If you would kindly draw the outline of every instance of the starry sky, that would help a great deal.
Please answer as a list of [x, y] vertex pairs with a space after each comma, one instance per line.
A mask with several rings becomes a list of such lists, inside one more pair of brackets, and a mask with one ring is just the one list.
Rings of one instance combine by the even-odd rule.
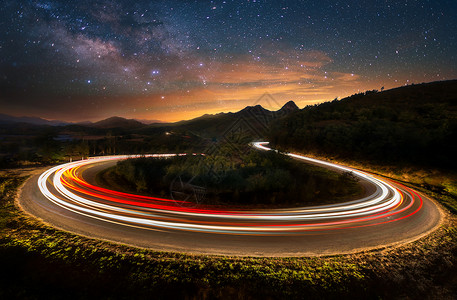
[[271, 1], [264, 0], [236, 1], [190, 1], [178, 0], [156, 1], [50, 1], [1, 0], [0, 11], [0, 112], [18, 116], [33, 116], [70, 121], [98, 120], [115, 115], [130, 118], [169, 121], [188, 119], [207, 113], [236, 111], [254, 103], [267, 92], [277, 101], [263, 105], [271, 110], [292, 99], [300, 107], [347, 96], [360, 91], [396, 87], [408, 84], [457, 78], [457, 0], [380, 1]]

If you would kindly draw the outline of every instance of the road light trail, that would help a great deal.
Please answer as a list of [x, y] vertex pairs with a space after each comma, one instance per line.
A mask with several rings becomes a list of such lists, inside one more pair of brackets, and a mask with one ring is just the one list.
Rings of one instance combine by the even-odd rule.
[[[372, 194], [363, 198], [339, 204], [283, 209], [248, 210], [215, 208], [209, 205], [198, 207], [186, 207], [187, 203], [183, 201], [178, 202], [170, 199], [129, 194], [98, 187], [89, 183], [82, 178], [82, 173], [92, 165], [112, 161], [117, 161], [137, 157], [131, 155], [99, 157], [69, 163], [52, 168], [43, 173], [38, 180], [38, 186], [41, 192], [47, 199], [60, 207], [80, 215], [126, 226], [157, 230], [173, 230], [219, 234], [244, 235], [300, 235], [308, 232], [323, 231], [381, 225], [410, 217], [422, 209], [422, 198], [411, 190], [398, 184], [361, 171], [299, 155], [288, 153], [293, 158], [344, 172], [351, 172], [357, 177], [373, 184], [376, 188]], [[257, 149], [263, 151], [271, 151], [266, 142], [259, 142], [252, 145]], [[152, 154], [144, 156], [159, 159], [186, 154]]]

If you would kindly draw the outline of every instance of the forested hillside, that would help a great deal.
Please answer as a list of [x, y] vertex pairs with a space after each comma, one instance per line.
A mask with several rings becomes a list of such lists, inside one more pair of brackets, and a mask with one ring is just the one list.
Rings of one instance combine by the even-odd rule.
[[269, 138], [273, 145], [285, 149], [330, 156], [343, 159], [351, 159], [382, 164], [412, 165], [422, 167], [432, 167], [456, 170], [457, 164], [456, 156], [457, 150], [457, 80], [408, 86], [381, 92], [369, 91], [353, 95], [343, 99], [307, 107], [275, 122], [272, 126]]

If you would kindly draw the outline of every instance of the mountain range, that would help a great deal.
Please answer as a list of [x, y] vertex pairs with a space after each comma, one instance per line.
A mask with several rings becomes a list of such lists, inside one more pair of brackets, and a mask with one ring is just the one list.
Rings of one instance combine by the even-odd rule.
[[52, 120], [52, 121], [37, 117], [30, 117], [26, 116], [18, 117], [8, 115], [0, 113], [0, 124], [15, 123], [24, 123], [38, 125], [60, 126], [64, 126], [70, 124], [70, 122], [68, 122], [57, 120]]
[[225, 121], [234, 117], [257, 118], [263, 119], [267, 123], [273, 119], [299, 110], [299, 109], [293, 101], [289, 101], [280, 109], [276, 111], [270, 111], [264, 108], [260, 105], [253, 106], [249, 106], [235, 113], [221, 113], [213, 115], [206, 114], [197, 118], [173, 123], [165, 123], [158, 120], [147, 120], [129, 119], [117, 116], [110, 117], [96, 122], [88, 122], [90, 121], [76, 123], [54, 120], [52, 121], [37, 117], [17, 117], [4, 114], [0, 114], [0, 124], [23, 123], [35, 125], [61, 126], [74, 125], [103, 129], [119, 128], [126, 129], [136, 129], [152, 125], [156, 127], [159, 126], [178, 126], [183, 125], [190, 126], [195, 125], [199, 128], [201, 122], [218, 120]]

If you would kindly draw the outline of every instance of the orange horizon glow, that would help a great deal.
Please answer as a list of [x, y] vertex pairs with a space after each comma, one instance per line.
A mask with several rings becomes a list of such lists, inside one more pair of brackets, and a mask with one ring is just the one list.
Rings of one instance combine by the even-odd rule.
[[[242, 91], [238, 90], [235, 95], [229, 92], [224, 92], [220, 90], [215, 91], [210, 89], [198, 90], [188, 93], [180, 93], [178, 92], [164, 96], [163, 106], [156, 103], [154, 109], [147, 108], [140, 108], [120, 116], [132, 119], [149, 120], [159, 120], [162, 122], [175, 122], [193, 119], [206, 114], [214, 115], [220, 113], [233, 113], [243, 109], [247, 106], [251, 106], [259, 104], [266, 109], [273, 111], [279, 110], [283, 105], [289, 101], [294, 101], [300, 109], [310, 105], [318, 104], [334, 100], [335, 98], [342, 99], [356, 93], [362, 92], [375, 89], [379, 90], [384, 86], [386, 90], [392, 88], [398, 87], [403, 85], [394, 86], [386, 86], [381, 83], [364, 85], [363, 88], [345, 86], [341, 87], [325, 87], [317, 89], [294, 91], [300, 87], [296, 85], [283, 86], [264, 88], [257, 88], [253, 87]], [[269, 103], [261, 98], [266, 94], [271, 96], [274, 100]], [[148, 99], [143, 99], [139, 101], [147, 103]], [[233, 99], [234, 95], [238, 99]]]
[[[114, 102], [134, 104], [136, 108], [130, 109], [117, 109], [125, 105], [118, 105], [105, 110], [103, 114], [92, 117], [79, 116], [75, 118], [71, 116], [43, 116], [42, 119], [53, 120], [61, 120], [69, 122], [80, 122], [87, 121], [96, 122], [110, 117], [117, 116], [129, 119], [146, 120], [153, 120], [168, 123], [190, 120], [208, 114], [212, 115], [222, 113], [236, 112], [246, 107], [259, 104], [266, 109], [273, 111], [279, 110], [287, 101], [294, 101], [300, 109], [310, 105], [318, 104], [334, 100], [335, 98], [342, 99], [356, 93], [375, 89], [380, 90], [382, 86], [386, 90], [412, 83], [416, 84], [422, 82], [413, 82], [405, 80], [403, 84], [366, 83], [362, 83], [357, 75], [337, 73], [338, 79], [329, 80], [335, 85], [312, 86], [313, 84], [304, 85], [296, 83], [282, 84], [269, 84], [264, 86], [238, 87], [229, 89], [211, 85], [189, 91], [175, 91], [147, 97], [133, 98], [114, 98]], [[266, 94], [272, 97], [274, 101], [265, 101], [261, 98]], [[23, 117], [25, 114], [10, 113], [14, 116]], [[40, 116], [33, 113], [29, 116]], [[346, 79], [350, 76], [350, 80]]]

